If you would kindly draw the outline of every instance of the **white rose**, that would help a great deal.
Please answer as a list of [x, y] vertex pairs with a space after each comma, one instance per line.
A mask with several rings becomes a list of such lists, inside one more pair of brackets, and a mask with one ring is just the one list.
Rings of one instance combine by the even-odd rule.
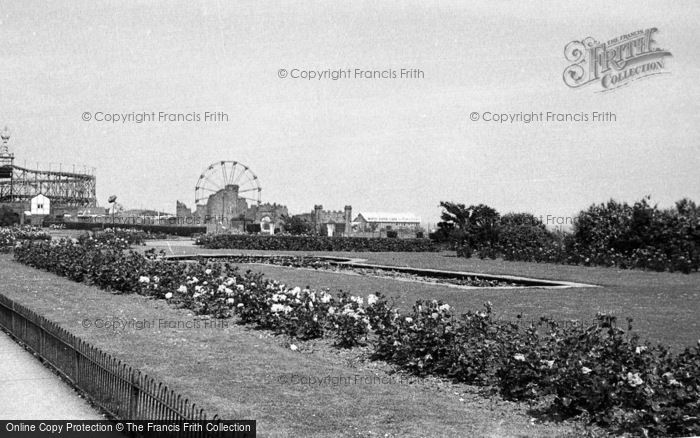
[[630, 386], [635, 387], [640, 385], [643, 384], [643, 381], [639, 375], [639, 373], [634, 373], [628, 372], [627, 376], [627, 380]]

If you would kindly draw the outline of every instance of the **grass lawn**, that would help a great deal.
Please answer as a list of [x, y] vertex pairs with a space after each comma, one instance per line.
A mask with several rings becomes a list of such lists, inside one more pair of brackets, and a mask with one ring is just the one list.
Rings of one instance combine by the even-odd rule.
[[[566, 320], [574, 319], [591, 320], [597, 312], [611, 313], [620, 317], [621, 325], [626, 328], [625, 317], [633, 317], [633, 329], [646, 339], [679, 348], [694, 345], [700, 338], [700, 274], [663, 273], [605, 268], [458, 258], [451, 253], [339, 253], [317, 252], [308, 254], [341, 256], [364, 259], [377, 264], [524, 276], [545, 279], [563, 280], [598, 285], [594, 288], [548, 289], [474, 289], [464, 290], [441, 286], [307, 270], [302, 270], [266, 265], [242, 265], [288, 284], [335, 290], [342, 289], [358, 296], [380, 291], [391, 297], [397, 297], [398, 307], [408, 310], [418, 298], [442, 300], [455, 307], [458, 312], [481, 309], [485, 301], [491, 301], [496, 312], [504, 318], [514, 318], [519, 312], [527, 319], [536, 319], [543, 316]], [[233, 253], [265, 254], [271, 252], [238, 250], [210, 250], [193, 246], [188, 242], [172, 242], [168, 244], [155, 241], [148, 244], [164, 250], [169, 254], [192, 254]], [[275, 254], [307, 254], [281, 251]]]
[[[115, 295], [97, 288], [73, 282], [14, 262], [9, 255], [0, 255], [1, 293], [38, 312], [91, 343], [162, 381], [210, 412], [227, 419], [256, 419], [260, 436], [456, 436], [531, 437], [577, 436], [570, 423], [535, 424], [529, 420], [527, 405], [505, 402], [496, 397], [484, 398], [473, 387], [452, 384], [436, 379], [412, 379], [402, 381], [384, 364], [364, 360], [362, 350], [341, 351], [330, 347], [326, 340], [299, 344], [299, 351], [292, 351], [284, 338], [234, 325], [231, 320], [207, 328], [201, 319], [199, 328], [171, 328], [169, 324], [193, 324], [195, 320], [186, 310], [173, 308], [164, 302], [135, 295]], [[347, 282], [347, 288], [355, 292], [370, 292], [369, 286], [381, 283], [363, 284], [357, 278], [303, 271], [277, 270], [281, 274], [308, 276], [306, 283], [329, 281]], [[131, 321], [133, 325], [117, 330], [94, 326], [116, 318], [122, 324]], [[422, 286], [424, 294], [432, 295], [443, 292]], [[409, 293], [420, 296], [420, 287]], [[145, 325], [140, 330], [137, 321]], [[83, 326], [86, 320], [92, 327]]]

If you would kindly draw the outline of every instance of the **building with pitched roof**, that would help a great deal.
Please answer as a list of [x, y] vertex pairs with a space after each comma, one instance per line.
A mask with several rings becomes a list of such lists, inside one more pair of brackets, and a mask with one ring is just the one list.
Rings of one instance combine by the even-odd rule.
[[362, 232], [370, 232], [392, 230], [417, 230], [420, 228], [421, 218], [411, 213], [398, 213], [376, 212], [362, 212], [357, 215], [353, 222], [353, 227]]

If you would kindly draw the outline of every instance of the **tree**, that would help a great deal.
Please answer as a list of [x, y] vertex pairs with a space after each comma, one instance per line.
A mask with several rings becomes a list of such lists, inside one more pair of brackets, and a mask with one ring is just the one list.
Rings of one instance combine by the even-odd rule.
[[448, 202], [441, 202], [440, 205], [444, 210], [441, 214], [442, 221], [438, 223], [436, 232], [431, 235], [432, 239], [439, 242], [451, 242], [457, 244], [463, 241], [465, 236], [464, 231], [468, 214], [467, 209], [465, 205]]
[[314, 228], [312, 224], [307, 220], [300, 216], [292, 216], [284, 215], [281, 217], [282, 221], [284, 230], [289, 233], [295, 235], [307, 235], [312, 234]]
[[467, 207], [463, 204], [442, 201], [439, 205], [444, 209], [441, 215], [442, 221], [438, 223], [438, 229], [434, 236], [437, 241], [449, 241], [458, 246], [465, 245], [476, 247], [494, 244], [498, 238], [498, 229], [499, 213], [494, 209], [484, 204], [474, 205]]
[[700, 215], [700, 207], [697, 206], [695, 202], [687, 198], [683, 198], [675, 203], [676, 210], [680, 215], [684, 216], [688, 216], [696, 218]]
[[499, 250], [506, 260], [540, 261], [544, 253], [557, 247], [555, 242], [563, 240], [564, 236], [557, 238], [557, 235], [547, 230], [546, 226], [538, 219], [533, 215], [529, 213], [509, 213], [502, 216], [499, 222], [499, 239], [498, 244]]
[[20, 223], [20, 219], [18, 214], [8, 207], [2, 206], [0, 209], [0, 226], [9, 226]]
[[483, 204], [475, 206], [470, 206], [469, 229], [469, 234], [472, 241], [473, 245], [484, 246], [492, 246], [498, 239], [498, 227], [500, 216], [495, 209]]

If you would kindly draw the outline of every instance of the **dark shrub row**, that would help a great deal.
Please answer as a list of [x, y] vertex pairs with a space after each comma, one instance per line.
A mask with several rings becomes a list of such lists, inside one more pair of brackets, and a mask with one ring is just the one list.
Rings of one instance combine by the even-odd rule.
[[[141, 224], [116, 223], [115, 227], [119, 229], [140, 230], [145, 232], [162, 236], [171, 235], [190, 237], [197, 234], [201, 234], [206, 232], [206, 227], [198, 226], [155, 225]], [[112, 223], [105, 223], [103, 228], [103, 223], [77, 222], [67, 222], [49, 223], [45, 224], [46, 226], [53, 225], [63, 225], [65, 229], [85, 230], [94, 231], [101, 230], [104, 228], [112, 228]]]
[[219, 235], [206, 235], [198, 237], [195, 243], [209, 249], [243, 249], [266, 250], [309, 251], [335, 251], [358, 252], [429, 252], [438, 250], [437, 246], [428, 239], [397, 239], [346, 237], [300, 236], [269, 236], [221, 234]]
[[466, 207], [460, 204], [443, 203], [445, 210], [439, 231], [432, 235], [433, 239], [451, 244], [460, 256], [469, 257], [476, 255], [482, 258], [494, 258], [501, 257], [506, 260], [606, 266], [628, 269], [644, 269], [658, 271], [679, 271], [687, 273], [700, 269], [700, 209], [693, 202], [686, 200], [677, 202], [675, 208], [663, 210], [649, 204], [647, 197], [632, 205], [611, 201], [605, 204], [595, 205], [579, 213], [573, 222], [573, 233], [550, 232], [541, 221], [531, 214], [508, 214], [501, 216], [494, 210], [486, 206]]

